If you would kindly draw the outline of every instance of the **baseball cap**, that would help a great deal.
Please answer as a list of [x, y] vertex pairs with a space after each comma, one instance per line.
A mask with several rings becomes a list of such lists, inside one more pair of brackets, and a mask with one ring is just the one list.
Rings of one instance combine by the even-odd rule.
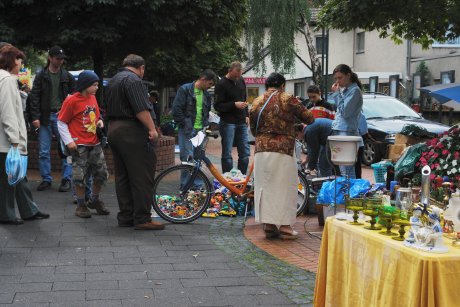
[[48, 52], [49, 56], [54, 57], [62, 58], [66, 58], [66, 56], [62, 48], [61, 47], [56, 45], [56, 46], [51, 47]]

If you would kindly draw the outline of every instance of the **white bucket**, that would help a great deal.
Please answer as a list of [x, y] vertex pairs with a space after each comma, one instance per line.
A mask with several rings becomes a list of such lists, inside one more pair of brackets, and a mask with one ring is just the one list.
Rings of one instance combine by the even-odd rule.
[[336, 135], [334, 136], [329, 136], [328, 140], [331, 151], [331, 162], [336, 165], [350, 166], [355, 164], [357, 159], [357, 154], [360, 142], [361, 142], [361, 137], [357, 136], [346, 136]]

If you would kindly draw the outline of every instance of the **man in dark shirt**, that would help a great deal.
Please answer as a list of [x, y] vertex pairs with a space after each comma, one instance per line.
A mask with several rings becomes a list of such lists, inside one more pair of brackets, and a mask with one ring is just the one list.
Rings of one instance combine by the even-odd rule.
[[[39, 145], [39, 168], [42, 181], [37, 188], [38, 192], [50, 189], [52, 180], [51, 171], [51, 160], [50, 156], [52, 140], [52, 136], [55, 135], [59, 145], [59, 134], [57, 126], [57, 115], [65, 98], [75, 90], [75, 82], [73, 76], [62, 67], [66, 56], [60, 46], [54, 46], [49, 50], [47, 66], [36, 75], [31, 92], [28, 97], [28, 102], [30, 106], [30, 117], [34, 130], [38, 133]], [[72, 170], [71, 164], [64, 158], [62, 160], [62, 177], [58, 192], [65, 192], [70, 190]]]
[[106, 113], [109, 123], [108, 139], [114, 159], [116, 190], [120, 211], [117, 216], [119, 227], [126, 227], [134, 226], [135, 229], [144, 230], [157, 230], [164, 229], [164, 225], [158, 222], [151, 221], [151, 209], [156, 161], [156, 156], [153, 150], [154, 143], [158, 140], [158, 136], [151, 113], [151, 105], [148, 98], [148, 92], [142, 82], [145, 70], [145, 60], [138, 55], [130, 54], [123, 60], [123, 67], [110, 81], [106, 89]]
[[233, 145], [236, 145], [238, 152], [238, 169], [245, 175], [248, 167], [250, 151], [248, 141], [248, 123], [249, 119], [246, 98], [246, 86], [244, 80], [241, 76], [242, 72], [242, 66], [240, 62], [232, 62], [227, 73], [215, 86], [215, 108], [218, 112], [220, 117], [220, 124], [219, 128], [221, 137], [222, 149], [222, 155], [221, 160], [222, 168], [222, 172], [228, 172], [233, 168], [232, 149]]

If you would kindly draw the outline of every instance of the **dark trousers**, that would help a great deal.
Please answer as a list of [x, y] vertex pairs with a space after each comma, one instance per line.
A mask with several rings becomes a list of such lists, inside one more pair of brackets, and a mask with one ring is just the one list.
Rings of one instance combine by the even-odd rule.
[[9, 186], [5, 168], [6, 153], [0, 153], [0, 221], [11, 221], [17, 218], [15, 210], [15, 199], [21, 218], [29, 218], [36, 214], [39, 210], [38, 206], [33, 200], [32, 194], [29, 187], [27, 177], [26, 177], [14, 186]]
[[117, 216], [119, 225], [127, 226], [141, 224], [151, 221], [151, 208], [153, 193], [153, 186], [155, 173], [156, 159], [156, 154], [147, 151], [148, 134], [146, 130], [140, 122], [132, 120], [116, 120], [110, 122], [108, 133], [108, 141], [113, 154], [115, 174], [116, 193], [120, 211]]

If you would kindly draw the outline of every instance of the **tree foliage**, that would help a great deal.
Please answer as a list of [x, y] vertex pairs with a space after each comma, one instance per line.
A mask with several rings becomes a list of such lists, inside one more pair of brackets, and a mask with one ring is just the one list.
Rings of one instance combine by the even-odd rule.
[[409, 0], [405, 1], [395, 0], [365, 0], [361, 1], [325, 0], [319, 15], [320, 24], [336, 29], [346, 31], [350, 31], [356, 28], [361, 28], [368, 31], [376, 30], [380, 32], [380, 38], [391, 37], [396, 43], [401, 43], [403, 39], [408, 39], [420, 44], [426, 49], [432, 44], [434, 40], [442, 41], [460, 36], [460, 1], [452, 0]]
[[249, 17], [246, 29], [246, 38], [248, 43], [251, 47], [252, 54], [256, 72], [262, 74], [266, 72], [266, 66], [263, 59], [269, 52], [274, 69], [285, 73], [290, 73], [294, 71], [296, 54], [295, 33], [301, 32], [304, 36], [309, 48], [310, 66], [302, 57], [301, 59], [313, 73], [313, 78], [318, 85], [321, 80], [321, 65], [316, 56], [316, 49], [313, 45], [311, 31], [309, 27], [310, 14], [307, 1], [303, 0], [286, 0], [282, 1], [274, 0], [249, 0]]
[[236, 47], [246, 14], [246, 0], [231, 1], [219, 0], [134, 0], [130, 1], [120, 0], [8, 0], [0, 2], [0, 37], [19, 46], [31, 45], [40, 49], [45, 49], [55, 44], [61, 45], [65, 50], [71, 62], [84, 61], [91, 57], [94, 63], [94, 69], [99, 75], [103, 75], [103, 65], [110, 68], [110, 73], [114, 73], [113, 68], [121, 64], [123, 57], [130, 53], [136, 53], [145, 57], [152, 66], [147, 66], [147, 78], [158, 79], [158, 75], [168, 76], [160, 82], [164, 85], [175, 85], [186, 78], [194, 77], [200, 68], [222, 69], [222, 67], [213, 67], [208, 65], [222, 64], [218, 58], [233, 59], [241, 54], [241, 49]]

